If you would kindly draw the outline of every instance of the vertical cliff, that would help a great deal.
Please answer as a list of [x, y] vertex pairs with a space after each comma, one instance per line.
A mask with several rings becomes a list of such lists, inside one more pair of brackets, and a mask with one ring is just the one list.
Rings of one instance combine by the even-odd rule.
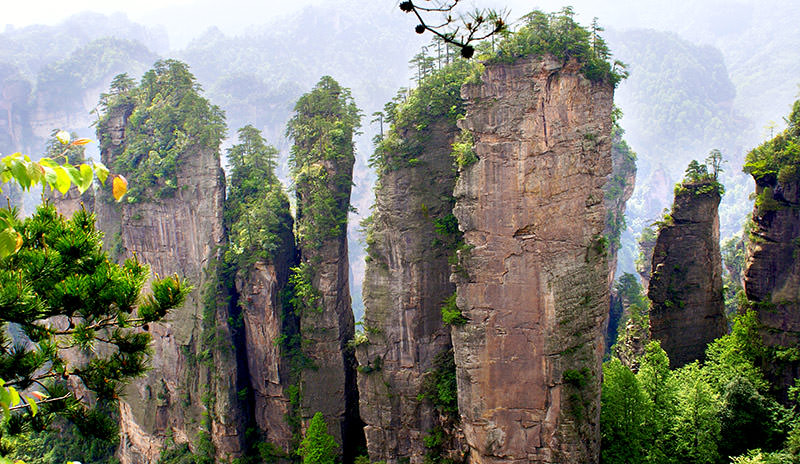
[[219, 294], [214, 262], [218, 261], [218, 250], [224, 239], [222, 210], [224, 197], [224, 184], [218, 149], [224, 130], [224, 120], [220, 112], [199, 95], [199, 88], [183, 63], [170, 60], [159, 62], [144, 77], [139, 87], [123, 76], [117, 78], [103, 101], [104, 113], [98, 126], [102, 161], [129, 180], [131, 188], [125, 202], [115, 204], [108, 191], [100, 192], [96, 202], [97, 224], [104, 232], [106, 245], [118, 260], [133, 257], [150, 265], [152, 272], [162, 275], [177, 273], [193, 284], [194, 288], [183, 307], [171, 312], [162, 323], [151, 324], [148, 329], [153, 337], [152, 368], [145, 377], [131, 384], [120, 403], [121, 433], [119, 456], [123, 463], [155, 462], [168, 436], [176, 443], [191, 443], [201, 453], [225, 459], [241, 454], [243, 436], [241, 404], [236, 395], [237, 365], [233, 351], [225, 295]]
[[653, 225], [643, 228], [642, 233], [637, 242], [639, 253], [635, 263], [637, 272], [641, 279], [644, 291], [647, 292], [652, 271], [652, 263], [653, 251], [655, 247], [657, 236]]
[[727, 332], [722, 284], [722, 267], [719, 243], [719, 225], [718, 208], [721, 197], [721, 187], [715, 176], [705, 175], [694, 177], [690, 174], [675, 190], [675, 198], [671, 213], [660, 223], [652, 260], [652, 272], [647, 295], [652, 303], [650, 313], [650, 327], [651, 339], [660, 341], [669, 358], [672, 367], [679, 367], [696, 360], [704, 359], [707, 344]]
[[605, 208], [607, 213], [604, 234], [608, 239], [609, 289], [613, 286], [614, 279], [617, 263], [617, 254], [620, 248], [620, 237], [626, 226], [625, 217], [626, 204], [633, 194], [636, 178], [636, 154], [623, 138], [625, 132], [615, 119], [612, 129], [612, 147], [611, 151], [612, 163], [612, 171], [607, 182], [603, 188]]
[[468, 111], [460, 126], [472, 132], [478, 161], [462, 170], [455, 190], [457, 201], [454, 211], [466, 243], [454, 276], [457, 286], [457, 304], [468, 321], [452, 331], [458, 380], [458, 400], [465, 435], [470, 447], [470, 463], [513, 462], [580, 463], [597, 462], [599, 455], [599, 401], [604, 323], [609, 310], [606, 241], [602, 236], [606, 217], [602, 189], [611, 171], [611, 119], [613, 84], [587, 79], [574, 59], [565, 63], [548, 55], [541, 59], [527, 58], [487, 66], [480, 84], [466, 85], [462, 91]]
[[[360, 410], [364, 422], [369, 456], [374, 461], [423, 463], [426, 455], [434, 452], [458, 459], [459, 446], [450, 442], [455, 434], [457, 415], [455, 383], [445, 393], [436, 388], [442, 384], [443, 366], [453, 361], [450, 328], [442, 322], [442, 306], [456, 288], [450, 281], [450, 260], [461, 239], [452, 210], [454, 203], [453, 192], [456, 176], [451, 150], [457, 135], [456, 117], [464, 112], [459, 90], [472, 65], [460, 60], [423, 80], [407, 99], [389, 107], [388, 119], [393, 126], [377, 147], [373, 161], [378, 172], [374, 213], [366, 220], [368, 255], [363, 293], [365, 308], [364, 323], [365, 339], [358, 345]], [[435, 451], [425, 445], [425, 438], [437, 433], [448, 437]]]
[[228, 244], [225, 251], [226, 276], [234, 294], [235, 325], [241, 337], [237, 341], [237, 356], [241, 357], [242, 383], [248, 387], [238, 391], [246, 397], [249, 407], [247, 420], [261, 432], [260, 436], [249, 436], [251, 448], [256, 442], [268, 442], [290, 453], [294, 434], [286, 418], [291, 414], [290, 400], [293, 383], [289, 347], [297, 332], [297, 320], [292, 307], [285, 302], [282, 293], [287, 287], [290, 267], [296, 265], [296, 252], [288, 198], [275, 174], [278, 151], [267, 144], [258, 130], [251, 126], [246, 126], [238, 131], [238, 143], [227, 150], [230, 171], [225, 209], [225, 223], [228, 234]]
[[626, 204], [634, 192], [636, 173], [636, 155], [623, 138], [624, 131], [615, 119], [612, 128], [612, 171], [607, 182], [604, 187], [604, 202], [607, 213], [603, 235], [608, 239], [608, 283], [610, 291], [610, 303], [608, 323], [605, 338], [605, 350], [609, 354], [611, 346], [617, 338], [620, 323], [624, 315], [624, 307], [620, 297], [615, 293], [614, 284], [621, 235], [626, 226], [625, 215]]
[[[745, 171], [752, 175], [756, 183], [756, 200], [752, 218], [753, 223], [747, 244], [746, 267], [744, 274], [744, 288], [748, 299], [753, 302], [762, 326], [761, 335], [767, 348], [779, 351], [797, 347], [800, 342], [800, 235], [800, 156], [797, 147], [800, 142], [800, 100], [794, 104], [788, 120], [788, 129], [755, 149], [747, 155]], [[789, 356], [784, 359], [775, 359], [769, 374], [783, 392], [794, 384], [794, 379], [800, 376], [800, 364]]]
[[353, 132], [360, 126], [360, 114], [347, 90], [330, 77], [325, 75], [313, 90], [298, 100], [287, 132], [294, 141], [290, 162], [297, 195], [297, 230], [301, 261], [290, 280], [293, 284], [295, 308], [299, 315], [301, 341], [299, 345], [305, 358], [300, 375], [298, 413], [306, 424], [316, 412], [322, 412], [335, 438], [342, 448], [344, 462], [353, 460], [357, 448], [364, 444], [363, 427], [358, 411], [358, 392], [356, 382], [356, 361], [351, 341], [354, 335], [354, 322], [349, 291], [349, 271], [346, 233], [354, 162]]

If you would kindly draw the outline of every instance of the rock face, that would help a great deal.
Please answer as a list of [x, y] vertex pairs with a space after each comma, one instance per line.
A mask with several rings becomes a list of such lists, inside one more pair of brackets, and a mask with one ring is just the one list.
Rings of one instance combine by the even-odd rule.
[[610, 303], [608, 323], [605, 339], [605, 347], [606, 353], [610, 353], [610, 349], [617, 337], [619, 329], [619, 323], [623, 316], [624, 308], [620, 299], [614, 290], [614, 283], [617, 265], [617, 257], [620, 246], [620, 238], [625, 225], [625, 214], [626, 204], [633, 194], [636, 176], [636, 156], [627, 143], [623, 138], [624, 130], [615, 122], [612, 131], [612, 171], [607, 182], [604, 187], [604, 202], [607, 213], [605, 226], [603, 234], [608, 240], [608, 282], [610, 295]]
[[[224, 197], [224, 181], [217, 151], [191, 146], [179, 158], [177, 184], [174, 196], [132, 204], [114, 203], [108, 191], [99, 193], [95, 206], [98, 228], [104, 232], [106, 245], [117, 259], [135, 257], [151, 266], [151, 272], [163, 275], [177, 273], [195, 286], [183, 307], [171, 312], [162, 323], [151, 324], [149, 330], [153, 338], [151, 369], [146, 376], [132, 383], [121, 403], [121, 438], [118, 454], [122, 463], [155, 463], [168, 435], [177, 443], [195, 442], [203, 427], [203, 412], [210, 407], [211, 424], [206, 424], [219, 458], [235, 457], [241, 453], [244, 436], [239, 402], [236, 396], [237, 364], [233, 359], [227, 312], [214, 310], [220, 305], [213, 294], [204, 302], [204, 292], [215, 275], [206, 272], [224, 239], [222, 208]], [[101, 140], [107, 141], [101, 154], [103, 163], [110, 165], [124, 143], [127, 121], [132, 107], [123, 105], [113, 108], [106, 123], [98, 129]], [[214, 326], [213, 346], [206, 346], [210, 339], [204, 336], [204, 315], [206, 325]], [[212, 405], [204, 404], [202, 398], [206, 392], [216, 399]]]
[[[457, 131], [454, 123], [443, 114], [441, 119], [426, 129], [417, 163], [381, 173], [377, 187], [374, 211], [368, 230], [368, 259], [363, 292], [365, 307], [364, 326], [368, 341], [358, 346], [360, 406], [370, 458], [374, 461], [422, 463], [427, 451], [422, 438], [433, 429], [445, 425], [430, 401], [421, 401], [426, 376], [433, 369], [436, 356], [451, 349], [450, 327], [443, 325], [441, 309], [444, 299], [455, 292], [455, 285], [451, 283], [448, 257], [453, 251], [441, 246], [442, 237], [435, 231], [435, 220], [441, 221], [452, 214], [455, 175], [451, 154], [451, 146]], [[411, 128], [400, 135], [403, 140], [414, 139], [420, 135]]]
[[[302, 261], [313, 266], [312, 286], [318, 293], [317, 310], [304, 311], [300, 318], [300, 325], [303, 341], [303, 350], [314, 368], [304, 369], [301, 376], [302, 388], [301, 412], [306, 425], [315, 412], [322, 412], [337, 443], [345, 444], [343, 451], [347, 460], [350, 446], [359, 434], [363, 437], [362, 424], [358, 415], [358, 397], [355, 354], [349, 343], [354, 337], [354, 319], [349, 291], [349, 266], [346, 228], [346, 223], [340, 227], [337, 236], [325, 240], [317, 247], [301, 248]], [[337, 163], [324, 163], [329, 179], [349, 179], [344, 183], [332, 182], [325, 187], [340, 194], [340, 198], [344, 204], [338, 206], [346, 212], [349, 207], [353, 162], [353, 158]], [[312, 218], [303, 217], [304, 208], [313, 203], [312, 192], [298, 185], [298, 221], [308, 221]]]
[[467, 103], [467, 114], [461, 126], [472, 131], [479, 161], [461, 172], [455, 191], [457, 202], [454, 210], [467, 245], [474, 248], [460, 253], [460, 263], [454, 275], [457, 285], [457, 304], [469, 322], [452, 330], [457, 370], [459, 408], [471, 463], [524, 462], [557, 463], [591, 463], [599, 460], [599, 409], [604, 327], [609, 308], [606, 245], [602, 235], [606, 217], [602, 189], [611, 171], [611, 116], [613, 92], [612, 84], [594, 83], [581, 76], [574, 61], [564, 66], [553, 58], [519, 60], [512, 64], [487, 65], [480, 85], [465, 85], [461, 92]]
[[707, 344], [727, 332], [722, 289], [722, 268], [719, 244], [719, 227], [718, 208], [721, 196], [711, 181], [703, 183], [688, 184], [684, 182], [676, 193], [670, 220], [660, 227], [652, 259], [652, 273], [647, 294], [652, 303], [650, 313], [650, 331], [652, 339], [661, 341], [661, 346], [669, 356], [671, 367], [679, 367], [696, 360], [704, 359]]
[[[754, 225], [747, 243], [746, 268], [744, 274], [744, 287], [748, 299], [759, 304], [754, 305], [763, 328], [761, 335], [766, 346], [773, 347], [794, 347], [800, 342], [800, 258], [800, 181], [796, 177], [780, 182], [773, 176], [759, 177], [756, 183], [756, 193], [760, 196], [770, 196], [773, 202], [765, 201], [768, 206], [755, 209], [752, 217]], [[794, 379], [800, 376], [800, 362], [787, 362], [768, 374], [783, 392], [794, 384]]]
[[286, 327], [294, 323], [290, 309], [285, 307], [280, 297], [280, 292], [286, 285], [288, 278], [289, 264], [293, 262], [293, 256], [278, 257], [273, 265], [258, 261], [246, 272], [240, 272], [236, 280], [236, 286], [242, 311], [241, 316], [245, 331], [245, 346], [249, 377], [248, 381], [252, 390], [252, 410], [253, 418], [268, 442], [275, 444], [287, 451], [292, 439], [292, 430], [286, 419], [290, 411], [290, 395], [288, 391], [291, 383], [290, 367], [280, 344], [276, 342], [282, 335], [297, 327]]
[[648, 291], [650, 279], [652, 271], [652, 259], [657, 237], [652, 227], [643, 228], [642, 234], [638, 241], [639, 255], [636, 261], [636, 268], [641, 280], [643, 289], [646, 293]]

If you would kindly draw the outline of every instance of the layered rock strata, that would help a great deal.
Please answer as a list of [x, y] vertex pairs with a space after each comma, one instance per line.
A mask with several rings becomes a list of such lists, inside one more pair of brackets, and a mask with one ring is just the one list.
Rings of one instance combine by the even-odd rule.
[[245, 346], [250, 388], [248, 392], [252, 417], [259, 429], [263, 432], [265, 440], [289, 452], [293, 432], [286, 418], [291, 413], [290, 394], [289, 390], [292, 386], [291, 367], [285, 352], [285, 345], [278, 342], [281, 338], [297, 332], [297, 322], [291, 307], [286, 307], [280, 292], [287, 286], [289, 266], [295, 263], [293, 236], [291, 242], [284, 241], [273, 262], [269, 263], [258, 261], [245, 271], [240, 271], [236, 278], [236, 286], [245, 336]]
[[[422, 463], [427, 450], [422, 439], [436, 427], [452, 427], [436, 410], [430, 400], [424, 400], [426, 379], [431, 377], [436, 357], [452, 348], [449, 327], [443, 324], [441, 310], [444, 300], [456, 290], [451, 282], [448, 258], [454, 251], [443, 242], [454, 239], [441, 234], [452, 214], [455, 175], [451, 154], [451, 146], [457, 132], [454, 122], [442, 115], [421, 134], [412, 128], [399, 135], [402, 140], [424, 140], [416, 163], [381, 173], [377, 187], [374, 211], [368, 230], [368, 259], [363, 290], [365, 308], [364, 327], [367, 340], [358, 347], [360, 406], [361, 415], [366, 424], [365, 433], [370, 457], [374, 461]], [[391, 153], [388, 157], [402, 157], [403, 153]]]
[[[169, 313], [162, 322], [148, 325], [153, 339], [151, 368], [145, 377], [132, 382], [120, 403], [121, 419], [119, 456], [122, 463], [155, 463], [168, 436], [176, 443], [195, 443], [199, 433], [206, 430], [220, 458], [236, 457], [241, 453], [244, 439], [241, 405], [236, 393], [238, 376], [225, 306], [214, 293], [216, 275], [207, 268], [215, 261], [224, 237], [222, 215], [224, 184], [218, 151], [191, 145], [181, 155], [178, 165], [177, 186], [174, 196], [133, 203], [115, 203], [108, 192], [100, 192], [95, 205], [98, 228], [105, 233], [105, 243], [111, 254], [120, 260], [133, 257], [148, 264], [152, 272], [163, 276], [177, 273], [195, 287], [183, 306]], [[132, 106], [121, 105], [113, 108], [98, 133], [105, 146], [100, 157], [109, 166], [125, 142], [125, 132]], [[207, 346], [209, 336], [204, 340], [204, 316], [207, 331], [211, 329], [213, 346]], [[203, 401], [204, 393], [216, 400], [210, 405]], [[206, 411], [210, 419], [203, 419]]]
[[[756, 178], [756, 194], [760, 197], [752, 215], [753, 225], [747, 245], [744, 278], [744, 288], [748, 299], [753, 302], [762, 328], [761, 332], [762, 340], [767, 347], [782, 349], [799, 346], [800, 339], [800, 181], [797, 177], [779, 180], [775, 175]], [[783, 360], [782, 362], [773, 362], [769, 375], [779, 389], [785, 394], [789, 387], [794, 386], [794, 379], [800, 377], [800, 362]]]
[[652, 340], [659, 340], [669, 357], [672, 368], [679, 367], [691, 362], [704, 359], [707, 344], [727, 332], [722, 284], [722, 267], [719, 243], [719, 224], [718, 209], [720, 197], [716, 182], [709, 180], [698, 183], [684, 183], [677, 189], [673, 206], [670, 215], [659, 228], [652, 260], [652, 272], [648, 289], [648, 296], [652, 303], [650, 313], [650, 332]]
[[472, 132], [478, 161], [461, 172], [455, 191], [457, 201], [454, 211], [469, 249], [462, 251], [454, 276], [457, 286], [457, 304], [468, 321], [452, 331], [457, 371], [459, 407], [471, 463], [527, 462], [552, 463], [591, 463], [599, 460], [599, 406], [604, 327], [609, 308], [606, 243], [602, 236], [606, 217], [602, 189], [611, 171], [611, 118], [613, 85], [586, 80], [576, 62], [523, 58], [514, 63], [487, 65], [480, 84], [463, 86], [462, 95], [467, 103], [467, 114], [461, 125]]

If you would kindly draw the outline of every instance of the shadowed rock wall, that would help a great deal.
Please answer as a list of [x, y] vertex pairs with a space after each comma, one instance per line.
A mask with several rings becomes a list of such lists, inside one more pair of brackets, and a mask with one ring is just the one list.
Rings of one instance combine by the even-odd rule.
[[442, 323], [441, 307], [445, 298], [453, 294], [456, 286], [450, 282], [450, 266], [447, 258], [453, 251], [436, 245], [439, 238], [433, 222], [452, 213], [455, 176], [451, 154], [451, 145], [457, 132], [455, 124], [442, 114], [441, 119], [426, 129], [424, 135], [412, 130], [400, 135], [405, 141], [422, 135], [424, 142], [417, 163], [383, 173], [377, 186], [374, 211], [369, 233], [369, 254], [363, 291], [365, 305], [364, 326], [368, 341], [357, 348], [359, 366], [360, 413], [366, 424], [365, 431], [371, 460], [393, 463], [406, 459], [413, 464], [421, 464], [427, 451], [422, 438], [435, 427], [444, 425], [430, 401], [419, 399], [428, 371], [434, 368], [435, 357], [451, 348], [450, 328]]

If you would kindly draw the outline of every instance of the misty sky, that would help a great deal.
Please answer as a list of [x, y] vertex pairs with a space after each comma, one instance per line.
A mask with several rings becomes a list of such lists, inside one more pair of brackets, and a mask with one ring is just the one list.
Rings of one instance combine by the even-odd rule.
[[[33, 24], [54, 24], [70, 16], [87, 10], [107, 14], [121, 11], [132, 20], [143, 24], [164, 26], [169, 34], [172, 49], [182, 48], [192, 39], [213, 25], [228, 34], [243, 33], [253, 26], [268, 23], [310, 5], [334, 2], [351, 8], [360, 2], [337, 0], [273, 0], [258, 2], [250, 0], [139, 0], [132, 2], [93, 0], [32, 0], [11, 2], [4, 6], [2, 24], [21, 27]], [[459, 7], [463, 11], [478, 6], [509, 10], [512, 19], [535, 8], [553, 12], [565, 5], [573, 5], [581, 22], [587, 23], [596, 15], [603, 25], [619, 28], [634, 27], [648, 27], [700, 34], [702, 38], [703, 24], [716, 20], [737, 21], [730, 18], [731, 12], [739, 12], [739, 17], [746, 17], [754, 0], [699, 0], [688, 3], [657, 0], [617, 0], [600, 2], [592, 0], [463, 0]], [[388, 10], [397, 10], [398, 0], [359, 0], [365, 3], [384, 4]], [[397, 11], [398, 21], [413, 23], [413, 19]], [[696, 21], [686, 21], [690, 17]]]

